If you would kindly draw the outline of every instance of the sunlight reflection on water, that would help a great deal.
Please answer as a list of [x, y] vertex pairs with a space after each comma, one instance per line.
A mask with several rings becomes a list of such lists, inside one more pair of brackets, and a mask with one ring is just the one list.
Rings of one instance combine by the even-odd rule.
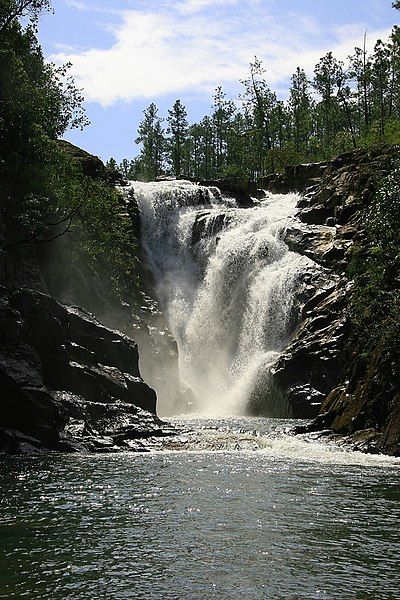
[[[229, 439], [231, 450], [196, 451], [193, 437], [191, 450], [117, 455], [57, 455], [7, 458], [1, 464], [0, 506], [0, 597], [39, 599], [142, 599], [261, 598], [398, 599], [400, 580], [398, 559], [400, 542], [397, 526], [400, 514], [399, 460], [348, 453], [328, 445], [282, 435], [286, 423], [259, 419], [214, 422], [196, 421], [198, 439], [209, 438], [212, 447], [218, 438]], [[259, 444], [259, 450], [239, 448], [244, 438]]]

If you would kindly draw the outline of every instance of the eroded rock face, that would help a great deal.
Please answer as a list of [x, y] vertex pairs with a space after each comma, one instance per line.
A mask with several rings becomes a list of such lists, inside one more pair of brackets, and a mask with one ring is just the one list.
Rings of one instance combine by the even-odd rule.
[[205, 186], [218, 189], [223, 193], [235, 198], [239, 207], [250, 207], [254, 205], [253, 198], [263, 194], [263, 190], [257, 189], [256, 182], [249, 180], [243, 180], [231, 179], [212, 180], [203, 180], [197, 183], [201, 186]]
[[259, 183], [272, 192], [299, 191], [304, 194], [298, 205], [298, 216], [305, 226], [294, 226], [283, 232], [283, 237], [290, 248], [309, 257], [324, 267], [327, 281], [304, 306], [301, 323], [291, 343], [272, 369], [272, 390], [276, 402], [287, 406], [287, 414], [301, 418], [318, 416], [311, 425], [300, 430], [316, 431], [330, 429], [333, 433], [348, 436], [353, 447], [366, 451], [400, 454], [400, 395], [390, 395], [381, 383], [380, 371], [381, 359], [378, 348], [372, 362], [364, 364], [363, 358], [346, 354], [350, 328], [348, 309], [352, 285], [344, 276], [353, 244], [362, 238], [363, 225], [360, 212], [373, 196], [382, 177], [390, 173], [393, 158], [399, 154], [399, 147], [390, 147], [385, 149], [363, 150], [346, 154], [325, 164], [297, 166], [292, 173], [289, 168], [281, 175], [272, 176]]
[[0, 288], [0, 379], [1, 393], [0, 416], [0, 449], [13, 452], [21, 452], [35, 449], [108, 451], [135, 448], [132, 440], [168, 435], [172, 431], [156, 417], [156, 396], [154, 391], [144, 383], [139, 373], [137, 345], [128, 337], [101, 325], [93, 316], [79, 308], [62, 305], [49, 296], [33, 290], [21, 289], [11, 292]]
[[194, 223], [192, 231], [192, 237], [191, 241], [192, 245], [196, 244], [201, 239], [205, 237], [210, 237], [217, 234], [223, 230], [229, 222], [229, 215], [222, 213], [215, 215], [209, 211], [205, 211], [198, 214]]
[[272, 389], [276, 404], [287, 406], [287, 415], [296, 418], [314, 418], [319, 414], [323, 401], [338, 381], [342, 370], [343, 349], [348, 329], [348, 325], [345, 310], [347, 300], [348, 286], [337, 277], [327, 281], [323, 286], [304, 306], [302, 313], [302, 321], [292, 341], [278, 360], [271, 371]]

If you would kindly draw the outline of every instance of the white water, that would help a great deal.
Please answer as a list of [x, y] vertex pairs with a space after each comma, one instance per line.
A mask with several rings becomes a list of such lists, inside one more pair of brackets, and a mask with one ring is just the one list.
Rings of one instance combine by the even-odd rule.
[[[143, 244], [157, 283], [157, 293], [171, 331], [178, 344], [180, 377], [183, 388], [190, 390], [190, 411], [210, 416], [244, 415], [250, 399], [265, 394], [268, 371], [288, 342], [293, 331], [295, 296], [304, 273], [317, 267], [310, 259], [289, 251], [281, 238], [282, 230], [293, 220], [298, 196], [294, 194], [269, 196], [253, 208], [238, 208], [232, 199], [222, 199], [216, 189], [204, 188], [183, 181], [152, 183], [131, 182], [130, 189], [134, 191], [141, 212]], [[202, 233], [192, 239], [198, 217], [203, 219]], [[159, 412], [165, 415], [169, 412], [159, 392]], [[218, 223], [224, 221], [222, 231]]]

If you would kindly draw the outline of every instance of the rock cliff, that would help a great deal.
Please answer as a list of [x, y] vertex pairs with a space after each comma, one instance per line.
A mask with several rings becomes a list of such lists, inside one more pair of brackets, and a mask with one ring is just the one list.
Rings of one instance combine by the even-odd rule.
[[279, 396], [281, 402], [286, 402], [292, 415], [298, 417], [318, 417], [312, 424], [300, 431], [314, 431], [329, 430], [334, 433], [349, 436], [355, 447], [368, 451], [380, 451], [392, 454], [400, 454], [400, 394], [388, 397], [380, 380], [380, 355], [378, 347], [371, 362], [361, 367], [358, 358], [350, 354], [349, 343], [351, 332], [349, 310], [352, 294], [352, 281], [345, 275], [354, 244], [362, 242], [364, 229], [363, 212], [371, 201], [382, 178], [391, 171], [394, 158], [400, 154], [398, 146], [384, 149], [362, 150], [343, 155], [332, 161], [287, 168], [283, 174], [266, 178], [258, 184], [271, 191], [283, 193], [296, 190], [302, 193], [298, 216], [306, 227], [288, 229], [283, 235], [290, 248], [310, 257], [325, 268], [326, 280], [312, 298], [305, 303], [300, 324], [292, 342], [280, 358], [272, 373], [273, 393]]
[[7, 451], [30, 451], [41, 448], [65, 451], [115, 451], [121, 449], [142, 449], [141, 439], [168, 435], [172, 431], [156, 417], [156, 393], [142, 381], [139, 371], [137, 346], [130, 338], [103, 326], [91, 315], [76, 307], [62, 305], [49, 296], [37, 291], [20, 288], [13, 292], [0, 288], [0, 338], [1, 342], [0, 379], [2, 398], [0, 410], [0, 448]]
[[[110, 292], [108, 282], [96, 276], [85, 260], [73, 261], [77, 234], [63, 235], [50, 244], [32, 245], [9, 243], [17, 233], [0, 224], [1, 233], [10, 248], [0, 253], [0, 452], [31, 452], [43, 450], [108, 452], [122, 450], [144, 450], [143, 439], [148, 446], [164, 436], [173, 434], [173, 430], [156, 416], [156, 393], [143, 379], [139, 371], [139, 350], [132, 337], [144, 340], [149, 363], [155, 358], [156, 352], [165, 352], [170, 358], [170, 345], [164, 336], [164, 346], [152, 349], [149, 328], [161, 318], [155, 302], [142, 289], [130, 304], [116, 301]], [[86, 175], [110, 183], [107, 171], [100, 160], [66, 142], [60, 142]], [[139, 236], [140, 226], [137, 214], [124, 215], [120, 218], [132, 218]]]
[[[142, 287], [137, 298], [115, 305], [105, 283], [95, 276], [86, 263], [68, 264], [75, 247], [71, 236], [56, 240], [51, 249], [17, 246], [1, 257], [0, 276], [0, 452], [31, 452], [43, 450], [112, 452], [127, 449], [140, 450], [175, 432], [156, 416], [156, 393], [147, 384], [169, 390], [171, 398], [178, 398], [177, 349], [155, 299], [151, 275], [140, 256]], [[264, 178], [255, 184], [225, 182], [224, 191], [237, 197], [241, 206], [251, 206], [264, 190], [281, 193], [297, 191], [302, 194], [297, 208], [301, 226], [291, 225], [280, 233], [289, 248], [314, 260], [323, 269], [306, 275], [299, 288], [294, 309], [292, 339], [273, 367], [268, 382], [269, 404], [284, 408], [286, 416], [315, 420], [300, 431], [323, 431], [347, 436], [358, 449], [400, 454], [400, 394], [387, 394], [380, 376], [380, 355], [378, 347], [367, 365], [348, 352], [351, 327], [349, 311], [352, 295], [352, 282], [346, 273], [354, 244], [363, 240], [363, 211], [369, 204], [382, 177], [390, 171], [393, 159], [400, 151], [393, 148], [347, 153], [329, 162], [287, 167], [283, 174]], [[227, 216], [222, 214], [210, 221], [207, 205], [196, 221], [191, 243], [206, 235], [217, 235], [226, 224]], [[109, 180], [102, 162], [70, 145], [66, 149], [80, 163], [88, 176]], [[131, 198], [129, 215], [120, 215], [131, 219], [140, 238], [140, 220], [135, 199]], [[139, 343], [144, 382], [139, 371], [139, 350], [132, 338]], [[262, 406], [249, 406], [251, 412], [262, 415]], [[199, 203], [206, 204], [200, 192]], [[221, 182], [206, 182], [218, 186]]]

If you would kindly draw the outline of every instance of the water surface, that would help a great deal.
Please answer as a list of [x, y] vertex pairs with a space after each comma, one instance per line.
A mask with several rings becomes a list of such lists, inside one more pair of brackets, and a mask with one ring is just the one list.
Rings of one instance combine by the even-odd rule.
[[399, 537], [400, 501], [399, 460], [348, 452], [335, 446], [286, 435], [287, 422], [247, 418], [209, 422], [205, 420], [188, 423], [197, 427], [197, 435], [185, 434], [178, 452], [172, 449], [144, 454], [92, 455], [53, 455], [2, 459], [0, 493], [0, 598], [60, 599], [199, 599], [203, 598], [296, 599], [396, 599], [400, 597]]

